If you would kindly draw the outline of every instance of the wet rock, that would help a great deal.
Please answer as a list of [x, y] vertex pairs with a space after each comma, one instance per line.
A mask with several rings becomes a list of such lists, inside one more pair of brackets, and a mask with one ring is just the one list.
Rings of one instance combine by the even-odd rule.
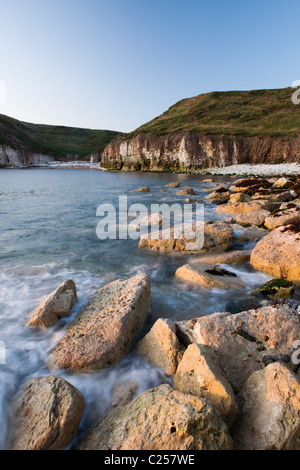
[[300, 280], [300, 239], [299, 226], [294, 229], [292, 225], [291, 225], [286, 227], [279, 227], [260, 240], [254, 249], [251, 255], [251, 263], [255, 269], [265, 272], [279, 278], [283, 278], [292, 281]]
[[145, 187], [137, 189], [138, 192], [142, 192], [146, 193], [150, 192], [150, 188], [148, 187]]
[[269, 230], [273, 230], [281, 226], [285, 226], [299, 221], [300, 223], [300, 208], [296, 207], [291, 209], [283, 210], [278, 212], [274, 215], [267, 217], [265, 221], [265, 225]]
[[187, 349], [178, 367], [174, 380], [175, 385], [178, 390], [184, 393], [201, 397], [207, 398], [220, 413], [222, 418], [230, 429], [235, 419], [237, 411], [237, 406], [233, 391], [224, 374], [221, 368], [217, 357], [213, 349], [208, 346], [196, 344], [192, 344]]
[[300, 336], [300, 317], [296, 311], [284, 305], [285, 306], [259, 308], [232, 315], [228, 313], [218, 313], [189, 321], [177, 322], [177, 334], [180, 340], [186, 345], [193, 343], [209, 345], [214, 348], [222, 369], [235, 392], [239, 391], [252, 373], [264, 367], [263, 358], [269, 354], [292, 354], [294, 341], [298, 340]]
[[93, 426], [79, 446], [79, 450], [161, 450], [230, 450], [233, 446], [227, 427], [223, 422], [219, 414], [207, 400], [187, 395], [173, 389], [168, 385], [161, 385], [160, 387], [147, 391], [124, 407], [120, 407], [112, 411]]
[[175, 325], [170, 319], [159, 319], [154, 325], [148, 334], [138, 343], [137, 348], [138, 352], [149, 360], [153, 362], [164, 370], [167, 374], [172, 375], [176, 373], [178, 362], [178, 357], [180, 353], [180, 346], [179, 341], [176, 335], [176, 330]]
[[[139, 248], [146, 248], [166, 253], [175, 252], [186, 252], [190, 254], [197, 253], [205, 253], [213, 251], [225, 251], [231, 247], [232, 245], [233, 230], [229, 225], [222, 222], [217, 222], [215, 223], [204, 223], [204, 244], [200, 243], [200, 246], [190, 247], [191, 243], [193, 243], [194, 229], [195, 227], [191, 225], [184, 227], [184, 233], [182, 237], [182, 227], [178, 231], [171, 227], [171, 231], [165, 230], [149, 234], [145, 234], [140, 237]], [[202, 224], [200, 227], [200, 233], [202, 230]]]
[[242, 280], [238, 278], [236, 274], [229, 270], [222, 268], [218, 265], [210, 264], [200, 262], [198, 263], [193, 263], [185, 265], [181, 267], [176, 271], [175, 276], [181, 279], [203, 287], [210, 288], [227, 289], [231, 288], [240, 289], [244, 287], [244, 284]]
[[128, 404], [133, 398], [136, 393], [138, 388], [138, 384], [135, 380], [131, 380], [129, 381], [125, 381], [116, 383], [112, 391], [112, 407], [124, 406]]
[[236, 223], [241, 225], [244, 226], [250, 226], [254, 225], [260, 227], [264, 225], [266, 219], [270, 214], [270, 212], [265, 210], [256, 210], [258, 211], [253, 211], [247, 214], [245, 214], [237, 215], [236, 219]]
[[268, 235], [269, 231], [263, 228], [260, 228], [256, 226], [251, 226], [246, 228], [243, 232], [235, 237], [238, 243], [242, 243], [247, 241], [251, 241], [256, 242], [260, 240], [267, 235]]
[[282, 298], [289, 299], [293, 295], [295, 288], [295, 286], [293, 282], [288, 281], [284, 279], [275, 279], [277, 280], [272, 280], [264, 284], [258, 288], [256, 290], [262, 294], [268, 296], [270, 296], [276, 298]]
[[76, 288], [75, 284], [71, 279], [62, 283], [55, 291], [51, 293], [39, 307], [35, 310], [26, 326], [36, 326], [43, 328], [52, 327], [62, 318], [70, 315], [74, 305], [77, 301]]
[[13, 450], [57, 450], [65, 448], [74, 438], [77, 432], [84, 408], [84, 400], [80, 392], [74, 387], [63, 379], [56, 377], [45, 377], [32, 380], [26, 384], [22, 393], [15, 404], [16, 422], [15, 436], [13, 438]]
[[220, 264], [237, 265], [247, 263], [250, 259], [251, 251], [245, 250], [237, 250], [235, 251], [207, 255], [197, 256], [193, 257], [190, 261], [190, 264], [197, 263]]
[[197, 193], [194, 189], [189, 187], [185, 187], [182, 191], [177, 192], [176, 195], [180, 196], [183, 195], [181, 196], [188, 195], [197, 195]]
[[229, 200], [231, 194], [230, 191], [225, 190], [224, 192], [215, 191], [211, 193], [206, 196], [206, 199], [211, 200], [211, 202], [221, 201], [219, 203], [226, 202]]
[[148, 274], [140, 274], [128, 280], [117, 280], [102, 288], [91, 296], [88, 303], [71, 324], [62, 340], [52, 349], [49, 359], [49, 367], [54, 368], [58, 367], [75, 370], [87, 370], [100, 369], [111, 366], [120, 360], [128, 351], [142, 326], [149, 309], [150, 297], [150, 279]]
[[256, 372], [249, 377], [242, 390], [240, 396], [240, 400], [242, 405], [234, 431], [235, 442], [238, 449], [257, 450], [300, 450], [300, 383], [299, 378], [282, 363], [277, 362], [270, 365], [263, 370]]
[[180, 186], [181, 186], [179, 182], [172, 182], [174, 183], [170, 183], [165, 186], [168, 188], [180, 188]]

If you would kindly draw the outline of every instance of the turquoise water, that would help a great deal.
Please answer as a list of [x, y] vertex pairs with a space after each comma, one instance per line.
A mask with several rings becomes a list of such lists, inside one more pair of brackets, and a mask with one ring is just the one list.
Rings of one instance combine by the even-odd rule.
[[[143, 271], [149, 271], [152, 283], [151, 309], [142, 335], [147, 332], [156, 319], [166, 316], [175, 320], [187, 319], [222, 311], [236, 312], [249, 302], [251, 290], [267, 280], [266, 276], [255, 272], [247, 265], [235, 270], [246, 282], [247, 288], [240, 293], [219, 290], [209, 291], [189, 286], [173, 278], [175, 270], [189, 260], [187, 255], [165, 255], [137, 248], [138, 242], [133, 240], [112, 240], [100, 241], [96, 234], [97, 222], [96, 211], [99, 204], [110, 203], [117, 207], [119, 196], [127, 195], [129, 204], [140, 202], [144, 204], [184, 202], [185, 197], [175, 196], [176, 189], [167, 191], [165, 185], [176, 180], [197, 190], [200, 198], [204, 199], [207, 194], [203, 189], [214, 188], [215, 184], [203, 183], [203, 176], [161, 174], [113, 173], [94, 170], [66, 170], [26, 169], [20, 170], [0, 170], [0, 341], [5, 341], [7, 354], [6, 365], [0, 365], [0, 448], [6, 448], [11, 405], [15, 396], [30, 378], [52, 374], [45, 365], [48, 352], [63, 335], [67, 325], [85, 303], [89, 295], [95, 290], [117, 278], [127, 278]], [[112, 388], [116, 382], [134, 378], [139, 384], [138, 394], [169, 379], [161, 370], [142, 360], [132, 352], [117, 366], [97, 373], [71, 374], [64, 372], [58, 374], [76, 386], [85, 395], [86, 409], [77, 439], [83, 434], [93, 421], [99, 418], [109, 409]], [[77, 285], [79, 302], [74, 308], [72, 317], [45, 331], [36, 331], [25, 327], [26, 322], [32, 312], [47, 295], [66, 279], [73, 279]], [[205, 205], [205, 220], [213, 220], [223, 218], [215, 215], [215, 205]], [[151, 193], [137, 193], [136, 189], [145, 186], [151, 187]], [[214, 176], [214, 181], [219, 184], [225, 179]]]

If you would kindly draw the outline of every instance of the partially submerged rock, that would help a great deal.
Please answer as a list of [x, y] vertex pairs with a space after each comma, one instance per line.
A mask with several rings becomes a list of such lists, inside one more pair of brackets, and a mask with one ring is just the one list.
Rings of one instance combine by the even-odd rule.
[[197, 263], [193, 263], [185, 265], [181, 267], [176, 271], [175, 276], [181, 279], [203, 287], [209, 288], [213, 288], [226, 289], [233, 288], [240, 289], [244, 287], [244, 284], [242, 280], [238, 278], [236, 274], [229, 270], [223, 268], [218, 265], [210, 264], [206, 264], [202, 262]]
[[192, 344], [187, 349], [179, 365], [174, 379], [174, 383], [177, 389], [182, 392], [200, 397], [207, 398], [220, 413], [224, 421], [230, 429], [235, 419], [237, 411], [237, 407], [233, 391], [224, 374], [220, 367], [218, 359], [213, 349], [208, 346], [197, 344]]
[[268, 355], [281, 354], [291, 355], [293, 351], [293, 343], [300, 338], [300, 318], [297, 312], [287, 306], [280, 306], [276, 307], [266, 307], [243, 312], [233, 315], [229, 313], [218, 313], [189, 321], [177, 322], [177, 334], [180, 340], [186, 345], [193, 343], [209, 345], [214, 348], [222, 369], [235, 392], [239, 391], [245, 382], [253, 372], [264, 368], [263, 358]]
[[130, 402], [133, 398], [136, 393], [138, 388], [138, 383], [134, 380], [128, 380], [130, 381], [125, 381], [116, 383], [112, 391], [112, 407], [124, 406]]
[[147, 187], [143, 187], [136, 190], [139, 192], [143, 192], [146, 193], [150, 192], [150, 188], [146, 186]]
[[206, 399], [190, 396], [174, 390], [168, 385], [162, 385], [157, 388], [147, 391], [125, 406], [116, 408], [94, 425], [77, 448], [81, 450], [146, 450], [231, 450], [233, 446], [227, 427], [223, 422], [219, 414]]
[[241, 232], [243, 233], [238, 234], [235, 238], [238, 243], [241, 243], [249, 241], [257, 242], [267, 235], [269, 232], [268, 230], [255, 226], [251, 226], [246, 228]]
[[75, 370], [87, 370], [100, 369], [111, 366], [120, 360], [125, 353], [127, 353], [143, 324], [149, 308], [150, 298], [150, 279], [148, 274], [140, 274], [128, 280], [117, 280], [102, 288], [91, 296], [89, 302], [70, 325], [64, 337], [51, 351], [49, 359], [49, 366]]
[[300, 280], [300, 232], [299, 227], [290, 225], [286, 227], [280, 227], [271, 232], [258, 242], [251, 255], [251, 263], [255, 269], [268, 273], [278, 278], [282, 278], [293, 281]]
[[197, 253], [205, 253], [215, 251], [225, 251], [232, 246], [233, 229], [228, 224], [221, 222], [217, 222], [215, 223], [205, 223], [203, 227], [202, 223], [197, 229], [200, 233], [200, 241], [203, 239], [201, 235], [204, 228], [204, 245], [192, 247], [190, 246], [195, 240], [195, 227], [190, 224], [185, 226], [183, 232], [182, 227], [180, 231], [171, 227], [170, 231], [168, 230], [164, 230], [149, 234], [145, 234], [140, 237], [139, 248], [146, 248], [166, 253], [177, 252], [185, 252], [190, 254]]
[[167, 374], [172, 375], [176, 373], [180, 351], [180, 346], [179, 341], [176, 335], [176, 330], [175, 325], [170, 319], [159, 319], [154, 325], [148, 334], [138, 343], [137, 348], [138, 352], [149, 360], [153, 362], [164, 370]]
[[180, 188], [180, 186], [181, 186], [179, 182], [174, 182], [167, 184], [166, 187], [169, 188]]
[[234, 432], [235, 441], [237, 449], [250, 450], [300, 450], [300, 379], [283, 364], [277, 362], [270, 365], [263, 370], [256, 372], [249, 377], [240, 394], [241, 408]]
[[13, 439], [13, 450], [57, 450], [65, 448], [74, 438], [77, 432], [84, 409], [84, 400], [80, 392], [70, 384], [61, 378], [57, 377], [45, 377], [32, 380], [26, 384], [22, 393], [15, 405], [16, 421], [15, 425], [16, 429]]
[[41, 328], [53, 327], [61, 318], [70, 316], [73, 306], [77, 301], [76, 288], [75, 283], [71, 280], [67, 280], [61, 284], [58, 288], [49, 295], [45, 300], [35, 311], [26, 326], [37, 326]]
[[264, 295], [273, 297], [274, 298], [282, 298], [289, 299], [293, 295], [295, 288], [295, 287], [294, 283], [285, 279], [276, 279], [268, 282], [262, 285], [258, 288], [256, 290], [260, 293]]
[[188, 195], [197, 195], [197, 193], [194, 189], [189, 187], [185, 187], [184, 189], [176, 193], [176, 195], [180, 196], [183, 195], [181, 196]]

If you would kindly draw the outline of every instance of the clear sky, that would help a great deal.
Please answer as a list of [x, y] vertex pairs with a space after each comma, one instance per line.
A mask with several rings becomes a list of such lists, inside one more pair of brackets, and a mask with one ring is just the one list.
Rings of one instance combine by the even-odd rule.
[[0, 104], [0, 113], [30, 122], [130, 131], [160, 114], [181, 99], [212, 91], [285, 87], [300, 79], [300, 1], [258, 0], [66, 0], [0, 0], [0, 80], [6, 84], [6, 104]]

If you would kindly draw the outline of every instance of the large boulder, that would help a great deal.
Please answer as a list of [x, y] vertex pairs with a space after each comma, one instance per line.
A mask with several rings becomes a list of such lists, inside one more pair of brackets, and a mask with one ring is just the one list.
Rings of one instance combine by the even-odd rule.
[[257, 200], [257, 201], [244, 202], [238, 203], [229, 203], [218, 206], [216, 210], [216, 213], [244, 214], [248, 214], [253, 211], [263, 210], [272, 211], [274, 207], [272, 202], [266, 201]]
[[149, 308], [150, 298], [150, 277], [144, 273], [127, 280], [117, 280], [102, 288], [91, 296], [87, 305], [70, 325], [65, 335], [50, 353], [49, 362], [49, 367], [54, 368], [58, 367], [75, 370], [87, 370], [100, 369], [111, 366], [120, 360], [125, 353], [127, 353], [143, 324]]
[[232, 388], [228, 382], [221, 368], [217, 357], [213, 349], [206, 345], [192, 344], [187, 349], [179, 365], [174, 379], [174, 383], [177, 389], [182, 392], [200, 397], [207, 398], [220, 413], [224, 421], [230, 429], [235, 419], [237, 411], [237, 406]]
[[251, 200], [250, 196], [246, 194], [241, 192], [242, 193], [237, 192], [239, 193], [235, 193], [231, 194], [230, 198], [230, 202], [231, 204], [235, 204], [243, 202], [248, 202]]
[[190, 396], [174, 390], [168, 385], [162, 385], [157, 388], [147, 391], [123, 407], [116, 408], [94, 425], [80, 444], [79, 450], [144, 450], [230, 450], [233, 446], [227, 427], [223, 422], [219, 414], [206, 399]]
[[185, 252], [190, 254], [195, 253], [204, 253], [216, 251], [225, 251], [232, 247], [233, 230], [229, 225], [223, 222], [209, 223], [207, 222], [203, 224], [205, 225], [199, 224], [199, 231], [204, 230], [204, 242], [203, 246], [196, 247], [192, 249], [189, 247], [194, 241], [193, 237], [195, 233], [194, 228], [191, 224], [186, 224], [182, 235], [181, 231], [177, 232], [172, 226], [170, 230], [164, 230], [148, 234], [144, 234], [140, 237], [139, 248], [146, 248], [166, 253], [175, 252]]
[[74, 438], [77, 432], [84, 409], [84, 399], [80, 392], [70, 384], [61, 378], [57, 377], [45, 377], [32, 380], [26, 384], [22, 393], [15, 404], [16, 423], [14, 425], [13, 450], [57, 450], [65, 448]]
[[246, 311], [233, 315], [229, 313], [218, 313], [189, 321], [177, 322], [177, 333], [180, 340], [186, 345], [193, 343], [208, 345], [214, 348], [222, 369], [235, 392], [239, 391], [252, 373], [263, 368], [268, 357], [283, 354], [291, 356], [293, 352], [293, 343], [300, 338], [300, 316], [296, 311], [286, 306], [268, 307]]
[[280, 227], [271, 232], [258, 242], [251, 255], [251, 263], [255, 269], [265, 272], [275, 277], [295, 281], [300, 280], [300, 224], [297, 224], [284, 227]]
[[41, 328], [53, 327], [62, 317], [70, 316], [73, 306], [77, 301], [76, 288], [75, 283], [71, 280], [67, 280], [60, 285], [56, 290], [51, 293], [35, 311], [26, 326], [37, 326]]
[[[235, 236], [236, 241], [239, 243], [243, 243], [249, 241], [257, 242], [267, 235], [269, 231], [263, 228], [258, 227], [253, 225], [254, 226], [247, 227], [240, 233]], [[242, 229], [243, 229], [243, 226], [237, 226]]]
[[235, 441], [237, 449], [250, 450], [300, 450], [300, 379], [282, 363], [277, 362], [271, 364], [263, 370], [256, 372], [249, 377], [242, 390], [240, 396], [241, 409], [235, 426], [234, 433]]
[[266, 218], [265, 223], [266, 228], [270, 230], [273, 230], [281, 226], [285, 226], [296, 222], [300, 222], [300, 208], [298, 207], [294, 207], [296, 208], [293, 208], [277, 212], [277, 213]]
[[235, 273], [227, 269], [222, 268], [218, 265], [202, 263], [203, 262], [198, 262], [185, 265], [179, 268], [175, 273], [175, 277], [179, 278], [183, 280], [203, 287], [210, 288], [226, 289], [233, 288], [240, 289], [244, 287], [243, 281], [237, 277]]
[[154, 325], [150, 331], [137, 345], [137, 349], [140, 354], [160, 367], [164, 369], [167, 374], [172, 375], [176, 373], [180, 351], [180, 346], [179, 341], [176, 335], [176, 328], [174, 323], [168, 319], [159, 319]]

